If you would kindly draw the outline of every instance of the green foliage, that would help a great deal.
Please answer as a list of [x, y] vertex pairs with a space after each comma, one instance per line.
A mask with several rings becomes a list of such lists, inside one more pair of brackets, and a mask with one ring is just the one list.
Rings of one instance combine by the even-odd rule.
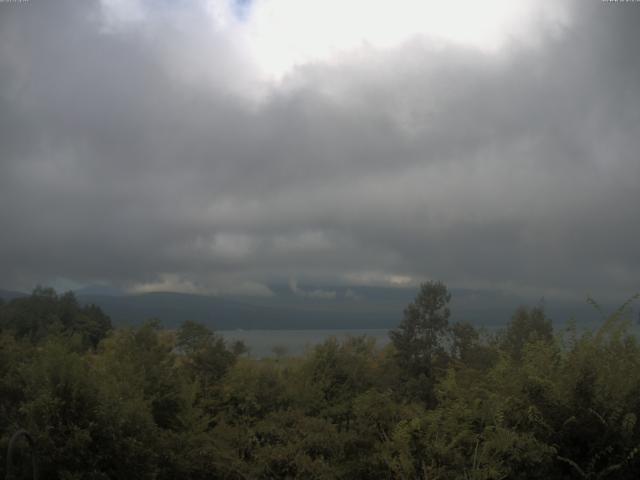
[[396, 350], [396, 357], [399, 365], [406, 376], [403, 380], [408, 387], [407, 392], [432, 405], [434, 400], [433, 392], [437, 367], [443, 367], [447, 359], [443, 341], [449, 330], [448, 320], [450, 316], [450, 311], [448, 306], [451, 296], [444, 284], [440, 282], [428, 282], [421, 285], [420, 290], [415, 300], [404, 310], [404, 317], [398, 328], [390, 332], [390, 337]]
[[96, 305], [80, 306], [71, 291], [59, 296], [52, 288], [37, 287], [29, 297], [13, 299], [8, 304], [0, 304], [0, 330], [8, 331], [18, 338], [25, 338], [36, 344], [49, 336], [56, 335], [62, 335], [66, 337], [75, 337], [80, 348], [95, 348], [102, 339], [106, 337], [112, 327], [110, 319]]
[[92, 326], [100, 325], [101, 313], [78, 305], [72, 295], [57, 296], [52, 290], [38, 289], [30, 298], [0, 305], [0, 469], [4, 468], [7, 439], [19, 428], [27, 428], [36, 438], [42, 478], [59, 479], [349, 479], [407, 479], [464, 480], [585, 478], [636, 479], [640, 471], [640, 345], [630, 330], [628, 303], [605, 320], [596, 331], [579, 334], [576, 327], [556, 336], [542, 309], [518, 309], [504, 331], [492, 338], [463, 323], [449, 325], [448, 292], [442, 283], [424, 284], [386, 348], [380, 349], [368, 338], [329, 339], [300, 358], [287, 356], [258, 360], [243, 356], [243, 345], [227, 345], [219, 335], [200, 324], [186, 321], [177, 331], [166, 331], [154, 320], [137, 328], [107, 329], [92, 337]]
[[550, 342], [553, 338], [553, 329], [551, 320], [547, 318], [542, 308], [538, 307], [531, 309], [520, 307], [514, 314], [508, 326], [501, 339], [502, 349], [516, 359], [520, 359], [526, 344], [537, 341]]
[[205, 326], [196, 322], [188, 321], [183, 323], [177, 333], [176, 346], [183, 354], [183, 364], [193, 377], [201, 381], [205, 390], [223, 376], [235, 361], [237, 356], [245, 350], [242, 344], [235, 343], [232, 350], [228, 349], [222, 337], [214, 333]]

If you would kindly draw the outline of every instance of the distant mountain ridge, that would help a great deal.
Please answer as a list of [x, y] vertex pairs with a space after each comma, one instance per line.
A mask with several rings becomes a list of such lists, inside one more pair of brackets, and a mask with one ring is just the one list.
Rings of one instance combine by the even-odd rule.
[[221, 297], [165, 292], [159, 292], [124, 296], [79, 295], [78, 299], [83, 303], [94, 303], [100, 306], [113, 320], [115, 324], [138, 324], [148, 318], [159, 318], [166, 326], [173, 327], [186, 320], [202, 322], [218, 330], [241, 329], [295, 329], [318, 328], [334, 329], [347, 328], [387, 328], [395, 323], [394, 318], [398, 318], [396, 307], [354, 302], [347, 304], [341, 301], [331, 301], [291, 298], [229, 297]]
[[19, 298], [27, 296], [29, 294], [22, 292], [10, 290], [0, 289], [0, 299], [7, 301], [11, 300], [15, 298]]
[[[336, 292], [333, 296], [310, 295], [297, 293], [284, 285], [271, 288], [275, 295], [268, 297], [231, 296], [213, 296], [168, 292], [129, 294], [106, 287], [81, 289], [74, 292], [82, 304], [94, 303], [110, 316], [115, 325], [138, 325], [150, 318], [158, 318], [166, 327], [174, 327], [186, 320], [202, 322], [217, 330], [254, 329], [383, 329], [396, 327], [402, 318], [403, 311], [416, 295], [418, 288], [352, 287], [323, 287], [319, 289], [305, 288], [302, 292]], [[534, 306], [538, 303], [520, 297], [495, 291], [483, 291], [452, 289], [451, 321], [468, 321], [477, 326], [493, 327], [505, 325], [517, 307], [521, 305]], [[544, 305], [547, 313], [557, 325], [564, 324], [573, 317], [580, 323], [593, 323], [601, 320], [597, 311], [585, 302], [549, 301]], [[0, 289], [0, 298], [7, 300], [28, 295], [21, 292]], [[603, 305], [608, 312], [613, 309]]]

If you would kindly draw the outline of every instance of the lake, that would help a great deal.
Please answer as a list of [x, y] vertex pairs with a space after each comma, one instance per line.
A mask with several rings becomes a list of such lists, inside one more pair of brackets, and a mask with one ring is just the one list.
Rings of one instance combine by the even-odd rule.
[[328, 329], [324, 330], [222, 330], [215, 332], [222, 335], [228, 341], [241, 340], [248, 346], [250, 355], [255, 358], [261, 358], [274, 356], [273, 347], [283, 348], [287, 355], [300, 355], [331, 337], [342, 339], [352, 336], [360, 336], [364, 335], [376, 339], [376, 345], [380, 347], [385, 345], [389, 342], [388, 329]]
[[[274, 347], [282, 348], [285, 356], [295, 356], [303, 354], [309, 349], [331, 337], [342, 339], [352, 336], [360, 336], [364, 335], [374, 338], [378, 347], [382, 347], [389, 343], [389, 329], [305, 329], [301, 330], [222, 330], [216, 331], [228, 341], [242, 340], [249, 349], [250, 356], [257, 358], [271, 357], [275, 356]], [[603, 322], [585, 322], [577, 325], [578, 332], [595, 331]], [[486, 332], [493, 333], [506, 325], [493, 325], [480, 327], [476, 325], [476, 328], [480, 328]], [[567, 328], [568, 324], [564, 322], [554, 323], [554, 330], [557, 335]], [[640, 339], [640, 325], [636, 323], [631, 323], [630, 332]]]

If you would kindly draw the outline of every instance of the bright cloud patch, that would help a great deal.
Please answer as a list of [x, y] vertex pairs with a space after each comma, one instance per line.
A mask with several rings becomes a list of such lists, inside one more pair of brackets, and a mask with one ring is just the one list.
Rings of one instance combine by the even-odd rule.
[[[255, 69], [254, 73], [262, 79], [278, 80], [298, 66], [320, 62], [332, 62], [346, 54], [358, 51], [374, 51], [395, 48], [411, 40], [425, 40], [436, 47], [454, 44], [487, 52], [496, 51], [510, 41], [529, 41], [537, 35], [531, 30], [534, 25], [564, 24], [566, 20], [566, 4], [546, 2], [499, 0], [445, 2], [433, 0], [405, 0], [383, 1], [351, 0], [346, 2], [337, 0], [196, 0], [176, 3], [170, 2], [160, 3], [149, 0], [102, 0], [104, 20], [109, 29], [156, 20], [173, 24], [176, 29], [189, 18], [208, 17], [208, 31], [193, 31], [187, 34], [197, 38], [200, 51], [199, 61], [219, 70], [218, 59], [207, 55], [208, 50], [214, 51], [224, 36], [223, 43], [238, 48]], [[185, 38], [171, 38], [178, 44]], [[201, 29], [207, 22], [195, 26]]]
[[297, 65], [319, 61], [326, 61], [347, 52], [363, 48], [383, 49], [392, 48], [418, 37], [441, 43], [453, 43], [488, 51], [496, 50], [510, 39], [526, 33], [526, 23], [540, 19], [563, 22], [564, 13], [558, 5], [544, 5], [539, 2], [500, 0], [445, 2], [432, 0], [401, 0], [373, 2], [365, 0], [351, 0], [347, 2], [336, 0], [308, 1], [291, 0], [256, 0], [240, 33], [245, 36], [251, 53], [264, 73], [275, 76], [281, 76]]

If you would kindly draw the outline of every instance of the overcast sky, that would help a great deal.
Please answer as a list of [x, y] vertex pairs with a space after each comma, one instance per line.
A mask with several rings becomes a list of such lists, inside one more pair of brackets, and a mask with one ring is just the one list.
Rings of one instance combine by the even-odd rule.
[[226, 0], [32, 0], [0, 3], [0, 288], [31, 289], [36, 283], [109, 284], [135, 291], [164, 290], [265, 295], [275, 281], [301, 285], [411, 285], [426, 279], [441, 279], [452, 287], [493, 288], [544, 295], [625, 295], [640, 291], [640, 3], [492, 1], [483, 2], [254, 0], [231, 3]]

